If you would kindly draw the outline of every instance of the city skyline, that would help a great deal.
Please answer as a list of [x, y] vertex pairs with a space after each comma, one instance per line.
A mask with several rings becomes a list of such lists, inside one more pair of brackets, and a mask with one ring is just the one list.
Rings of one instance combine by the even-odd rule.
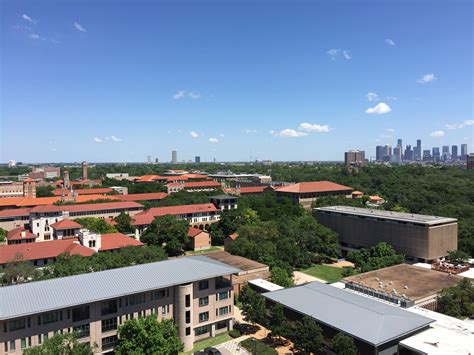
[[[466, 143], [473, 152], [474, 122], [472, 108], [472, 3], [465, 1], [450, 3], [411, 3], [341, 2], [295, 3], [276, 2], [270, 6], [264, 3], [142, 3], [123, 2], [119, 8], [105, 2], [60, 4], [44, 2], [21, 1], [4, 3], [2, 16], [3, 52], [2, 113], [0, 161], [44, 162], [79, 161], [144, 162], [148, 156], [169, 162], [172, 148], [179, 152], [179, 161], [188, 161], [199, 155], [202, 161], [297, 160], [342, 160], [344, 152], [353, 148], [364, 150], [371, 156], [375, 145], [391, 144], [399, 136], [410, 142], [420, 139], [429, 147]], [[388, 19], [379, 13], [391, 14]]]

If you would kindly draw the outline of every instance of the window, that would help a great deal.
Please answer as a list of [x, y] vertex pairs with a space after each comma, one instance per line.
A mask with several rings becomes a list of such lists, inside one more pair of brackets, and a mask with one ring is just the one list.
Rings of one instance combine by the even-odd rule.
[[27, 347], [27, 343], [26, 338], [22, 338], [21, 337], [20, 342], [21, 349], [25, 349]]
[[102, 328], [102, 332], [105, 332], [118, 329], [117, 328], [117, 319], [115, 316], [114, 318], [106, 319], [101, 321]]
[[90, 313], [89, 306], [80, 306], [82, 307], [77, 307], [72, 309], [72, 321], [75, 322], [76, 322], [89, 319], [90, 315], [88, 314]]
[[90, 336], [90, 326], [89, 324], [86, 324], [82, 325], [73, 327], [73, 332], [77, 333], [78, 339], [88, 337]]
[[20, 319], [19, 319], [11, 321], [8, 324], [9, 331], [13, 331], [21, 329], [23, 329], [26, 327], [26, 323], [24, 318]]
[[16, 351], [15, 340], [11, 340], [10, 343], [10, 351], [12, 352]]
[[191, 334], [191, 328], [189, 327], [188, 326], [185, 330], [185, 335], [188, 336]]
[[195, 335], [197, 336], [209, 333], [209, 326], [203, 326], [195, 328]]
[[204, 313], [199, 313], [199, 322], [204, 322], [209, 320], [209, 312], [202, 312]]
[[189, 294], [185, 296], [185, 307], [190, 307], [190, 296]]
[[190, 311], [186, 311], [185, 316], [185, 323], [188, 324], [191, 322], [191, 313]]
[[222, 292], [219, 292], [218, 295], [218, 300], [224, 300], [229, 298], [229, 295], [230, 291], [226, 291]]
[[207, 296], [199, 298], [199, 305], [200, 307], [207, 306], [209, 303], [209, 298], [210, 297]]
[[217, 322], [215, 326], [216, 328], [216, 330], [221, 330], [219, 329], [227, 328], [227, 321], [225, 320], [223, 321]]
[[158, 300], [166, 297], [167, 295], [167, 290], [163, 289], [155, 291], [152, 291], [150, 296], [151, 298], [151, 300]]
[[169, 313], [169, 305], [164, 305], [166, 306], [162, 306], [162, 314], [166, 314]]
[[62, 312], [60, 311], [54, 311], [56, 312], [51, 312], [44, 314], [43, 314], [42, 318], [43, 324], [47, 324], [56, 322], [60, 320], [61, 317], [62, 319]]
[[137, 294], [129, 296], [126, 299], [126, 306], [131, 306], [143, 303], [144, 301], [144, 294]]
[[114, 313], [116, 313], [118, 308], [117, 305], [117, 300], [113, 300], [109, 301], [106, 301], [101, 303], [101, 314], [102, 316]]
[[108, 337], [102, 338], [102, 351], [112, 349], [117, 345], [118, 341], [118, 338], [115, 334], [114, 336], [110, 336]]
[[204, 280], [199, 282], [199, 287], [198, 285], [199, 290], [204, 290], [209, 288], [209, 284], [208, 280]]
[[225, 306], [227, 307], [223, 307], [219, 308], [219, 316], [222, 316], [228, 314], [230, 311], [230, 305], [229, 307]]

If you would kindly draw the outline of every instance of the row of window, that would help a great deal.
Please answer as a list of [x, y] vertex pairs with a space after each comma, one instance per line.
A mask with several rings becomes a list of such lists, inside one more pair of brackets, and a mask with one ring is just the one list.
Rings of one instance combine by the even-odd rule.
[[[231, 305], [223, 307], [216, 309], [216, 317], [218, 317], [226, 315], [231, 313]], [[205, 312], [203, 312], [199, 313], [199, 321], [200, 323], [205, 322], [209, 320], [209, 312], [207, 311]]]

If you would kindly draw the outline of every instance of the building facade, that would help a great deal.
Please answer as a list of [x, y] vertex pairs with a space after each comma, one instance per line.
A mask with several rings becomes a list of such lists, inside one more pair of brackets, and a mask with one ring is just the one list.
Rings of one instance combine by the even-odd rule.
[[[173, 319], [178, 326], [178, 335], [183, 343], [185, 352], [191, 350], [194, 342], [233, 329], [233, 306], [232, 275], [237, 269], [201, 256], [170, 260], [80, 275], [5, 287], [0, 288], [0, 297], [2, 304], [0, 311], [0, 347], [4, 353], [21, 354], [24, 349], [41, 344], [56, 333], [78, 332], [80, 342], [96, 343], [101, 353], [112, 352], [118, 341], [117, 328], [127, 320], [153, 315], [159, 320]], [[29, 302], [33, 298], [37, 302]]]
[[365, 151], [357, 150], [351, 150], [347, 152], [345, 152], [345, 157], [344, 155], [345, 161], [345, 165], [348, 166], [360, 166], [365, 164], [366, 163], [365, 156]]

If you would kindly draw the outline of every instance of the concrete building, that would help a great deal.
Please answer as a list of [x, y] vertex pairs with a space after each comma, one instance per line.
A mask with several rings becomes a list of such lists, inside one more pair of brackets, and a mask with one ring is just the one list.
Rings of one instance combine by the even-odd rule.
[[320, 197], [329, 196], [350, 196], [353, 189], [349, 187], [341, 185], [328, 181], [317, 181], [313, 182], [303, 182], [278, 188], [275, 189], [276, 196], [280, 199], [287, 198], [293, 201], [293, 202], [301, 204], [305, 209], [310, 209], [315, 201]]
[[399, 345], [402, 340], [429, 328], [433, 320], [428, 318], [388, 304], [329, 285], [319, 282], [313, 282], [302, 285], [288, 288], [263, 294], [270, 306], [278, 303], [284, 307], [284, 313], [290, 321], [301, 320], [305, 315], [313, 318], [322, 329], [325, 336], [331, 338], [340, 332], [352, 337], [360, 354], [397, 354]]
[[193, 342], [233, 329], [233, 307], [232, 274], [239, 270], [203, 256], [197, 256], [163, 261], [122, 268], [0, 288], [0, 297], [3, 305], [0, 310], [0, 347], [13, 354], [21, 354], [23, 349], [37, 345], [56, 332], [78, 331], [80, 341], [97, 345], [102, 353], [111, 352], [117, 343], [117, 327], [128, 319], [152, 315], [156, 316], [158, 320], [173, 319], [178, 327], [178, 333], [186, 351], [192, 350]]
[[172, 150], [172, 154], [171, 163], [173, 164], [177, 164], [178, 160], [177, 152], [176, 150]]
[[238, 198], [234, 196], [228, 195], [215, 195], [217, 196], [212, 196], [209, 198], [210, 202], [214, 204], [216, 207], [222, 211], [226, 210], [237, 209], [238, 205], [237, 202]]
[[29, 178], [34, 179], [52, 179], [59, 178], [60, 176], [60, 168], [58, 167], [46, 166], [43, 166], [39, 167], [33, 167], [32, 171], [28, 174]]
[[461, 154], [460, 158], [463, 160], [466, 160], [467, 159], [468, 151], [468, 145], [464, 143], [465, 144], [461, 144]]
[[458, 229], [457, 220], [452, 218], [405, 213], [341, 206], [314, 208], [313, 214], [317, 221], [338, 233], [342, 249], [347, 250], [352, 250], [364, 247], [370, 247], [382, 242], [390, 244], [394, 249], [403, 254], [409, 259], [416, 261], [433, 261], [447, 255], [448, 251], [457, 250], [458, 242], [457, 233]]
[[452, 145], [451, 148], [451, 159], [454, 160], [458, 159], [458, 146], [456, 145]]
[[365, 151], [357, 150], [350, 150], [350, 151], [344, 153], [345, 161], [345, 165], [348, 166], [360, 166], [365, 164], [366, 162], [365, 155]]
[[406, 308], [413, 306], [417, 306], [432, 310], [437, 310], [437, 299], [440, 292], [445, 288], [452, 287], [458, 284], [462, 279], [462, 277], [407, 264], [401, 264], [368, 272], [354, 276], [348, 277], [342, 280], [346, 289], [380, 299], [400, 306]]
[[201, 157], [199, 156], [195, 156], [195, 163], [200, 163], [201, 161]]
[[130, 177], [128, 173], [107, 173], [106, 176], [106, 178], [121, 180], [124, 179], [124, 180], [128, 180]]
[[467, 169], [470, 170], [474, 170], [474, 154], [469, 154], [467, 157]]
[[188, 192], [193, 192], [214, 191], [222, 188], [221, 183], [213, 181], [195, 181], [193, 182], [182, 182], [168, 183], [166, 186], [169, 194], [177, 192], [184, 190]]
[[438, 162], [442, 159], [441, 158], [439, 147], [433, 147], [432, 150], [432, 154], [433, 160], [434, 162]]
[[0, 198], [19, 198], [23, 197], [30, 198], [36, 198], [36, 183], [34, 180], [27, 178], [21, 182], [7, 181], [0, 181]]

